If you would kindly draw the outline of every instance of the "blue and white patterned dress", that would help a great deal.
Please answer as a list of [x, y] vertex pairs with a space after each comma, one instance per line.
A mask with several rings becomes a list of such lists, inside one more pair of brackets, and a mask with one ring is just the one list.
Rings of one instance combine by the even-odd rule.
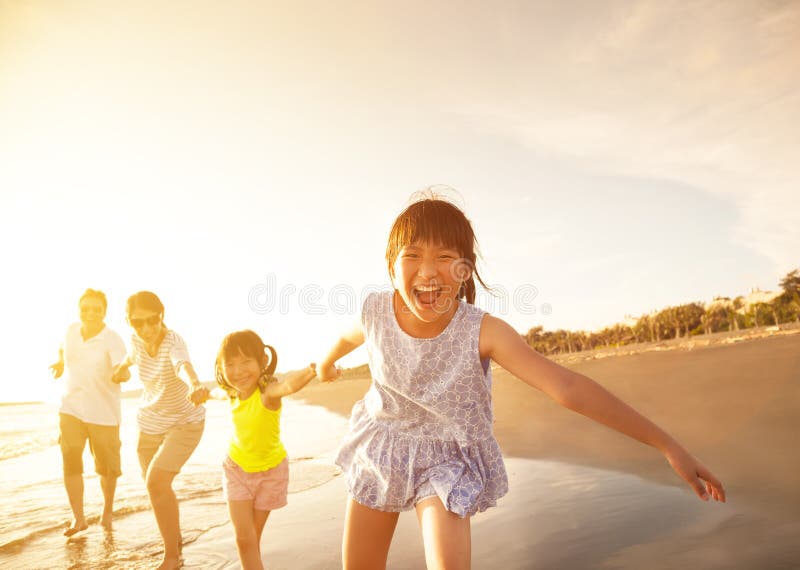
[[448, 510], [462, 517], [469, 516], [495, 505], [497, 500], [507, 492], [507, 477], [500, 449], [492, 431], [491, 372], [488, 361], [481, 362], [479, 354], [479, 334], [484, 311], [462, 301], [446, 329], [435, 338], [414, 338], [405, 333], [397, 323], [393, 308], [393, 291], [370, 294], [363, 305], [362, 320], [373, 381], [365, 397], [354, 405], [347, 434], [335, 462], [343, 469], [350, 495], [359, 503], [378, 510], [395, 512], [410, 509], [425, 497], [438, 496]]

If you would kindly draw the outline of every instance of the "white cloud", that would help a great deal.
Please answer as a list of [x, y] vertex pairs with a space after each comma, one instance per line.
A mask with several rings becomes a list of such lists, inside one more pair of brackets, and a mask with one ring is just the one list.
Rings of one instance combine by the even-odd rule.
[[[587, 170], [614, 175], [670, 180], [725, 197], [738, 207], [740, 224], [735, 233], [740, 242], [770, 259], [779, 274], [797, 265], [800, 248], [800, 188], [800, 81], [797, 72], [797, 55], [800, 51], [800, 5], [791, 3], [751, 3], [709, 2], [701, 4], [637, 2], [616, 13], [596, 14], [573, 23], [559, 22], [566, 37], [584, 37], [583, 43], [567, 45], [556, 42], [545, 61], [537, 54], [538, 62], [550, 67], [534, 70], [524, 82], [525, 91], [516, 93], [515, 104], [498, 106], [496, 96], [469, 100], [460, 110], [490, 128], [510, 133], [540, 154], [561, 156], [579, 163]], [[520, 56], [517, 71], [522, 71], [523, 56], [541, 47], [541, 41], [527, 40], [518, 27], [515, 39]]]

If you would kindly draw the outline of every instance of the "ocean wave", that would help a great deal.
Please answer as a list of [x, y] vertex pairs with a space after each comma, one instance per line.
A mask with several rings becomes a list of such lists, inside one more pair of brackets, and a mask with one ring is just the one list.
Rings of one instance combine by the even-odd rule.
[[14, 439], [10, 441], [5, 441], [8, 436], [14, 434], [4, 434], [3, 439], [4, 441], [0, 441], [0, 461], [38, 452], [54, 446], [58, 444], [58, 438], [53, 436], [51, 433], [34, 435], [28, 434], [22, 437]]
[[[66, 528], [67, 524], [61, 521], [56, 524], [41, 524], [37, 526], [17, 526], [17, 534], [10, 532], [1, 534], [14, 536], [0, 544], [0, 554], [13, 554], [21, 549], [27, 544], [43, 536]], [[144, 497], [119, 501], [113, 513], [114, 520], [118, 521], [124, 517], [147, 511], [151, 509], [148, 498]], [[216, 496], [220, 493], [220, 487], [210, 487], [205, 489], [181, 490], [179, 497], [179, 503]], [[100, 515], [95, 515], [86, 517], [88, 525], [100, 524]], [[47, 518], [36, 516], [37, 520], [43, 521]]]

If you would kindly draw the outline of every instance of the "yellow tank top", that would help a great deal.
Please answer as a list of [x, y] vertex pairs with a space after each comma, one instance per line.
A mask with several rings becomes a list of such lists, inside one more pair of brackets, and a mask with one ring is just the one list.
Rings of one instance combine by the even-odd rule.
[[233, 400], [231, 409], [234, 431], [229, 450], [229, 457], [246, 472], [254, 472], [265, 471], [278, 465], [287, 455], [280, 438], [280, 423], [281, 407], [277, 410], [268, 410], [261, 401], [261, 392], [257, 389], [244, 401], [237, 399]]

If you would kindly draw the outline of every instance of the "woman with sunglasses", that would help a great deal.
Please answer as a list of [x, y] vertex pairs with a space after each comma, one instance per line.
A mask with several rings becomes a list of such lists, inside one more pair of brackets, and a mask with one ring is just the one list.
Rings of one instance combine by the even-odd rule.
[[181, 567], [181, 539], [178, 502], [172, 487], [172, 482], [199, 443], [204, 428], [205, 410], [200, 404], [208, 399], [209, 391], [201, 384], [191, 363], [185, 342], [176, 332], [166, 327], [163, 321], [164, 307], [157, 295], [148, 291], [142, 291], [130, 296], [126, 305], [127, 320], [133, 329], [131, 352], [115, 371], [113, 379], [118, 382], [125, 380], [130, 366], [137, 365], [144, 390], [137, 416], [139, 435], [137, 451], [148, 493], [164, 545], [164, 557], [159, 569], [164, 570]]

